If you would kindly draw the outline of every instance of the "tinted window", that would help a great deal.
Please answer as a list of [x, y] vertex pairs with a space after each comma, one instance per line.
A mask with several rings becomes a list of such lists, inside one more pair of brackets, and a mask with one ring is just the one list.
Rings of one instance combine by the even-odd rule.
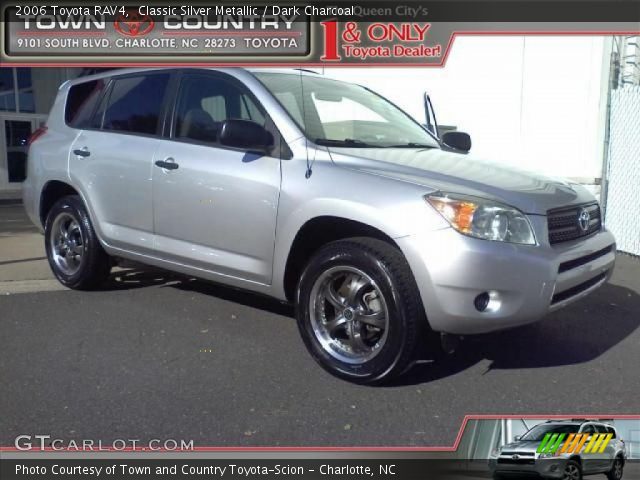
[[609, 433], [613, 435], [612, 438], [616, 438], [616, 432], [614, 428], [608, 426], [607, 429], [607, 433]]
[[116, 78], [109, 97], [109, 103], [104, 116], [103, 129], [144, 134], [155, 134], [158, 128], [163, 101], [169, 78], [169, 74], [153, 74], [148, 76]]
[[70, 88], [67, 96], [67, 100], [65, 112], [65, 120], [68, 125], [73, 128], [83, 128], [87, 127], [97, 104], [101, 97], [106, 83], [102, 80], [96, 80], [75, 85]]
[[211, 143], [218, 142], [218, 135], [223, 121], [227, 119], [241, 119], [254, 121], [265, 126], [265, 116], [253, 100], [239, 88], [231, 83], [208, 76], [185, 76], [181, 82], [177, 105], [174, 133], [174, 138], [187, 139]]
[[597, 433], [595, 429], [594, 425], [590, 424], [588, 425], [587, 425], [583, 428], [582, 433], [586, 433], [590, 434]]

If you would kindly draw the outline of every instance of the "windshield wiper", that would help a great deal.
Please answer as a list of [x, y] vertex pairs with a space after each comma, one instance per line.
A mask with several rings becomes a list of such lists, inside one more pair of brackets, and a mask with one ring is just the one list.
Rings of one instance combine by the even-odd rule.
[[424, 144], [412, 142], [406, 142], [408, 143], [401, 144], [389, 145], [385, 145], [385, 148], [427, 148], [425, 149], [432, 148], [439, 148], [435, 146], [430, 144]]
[[378, 145], [374, 145], [354, 139], [346, 138], [342, 140], [317, 138], [314, 142], [318, 145], [327, 146], [337, 146], [363, 148], [382, 148]]

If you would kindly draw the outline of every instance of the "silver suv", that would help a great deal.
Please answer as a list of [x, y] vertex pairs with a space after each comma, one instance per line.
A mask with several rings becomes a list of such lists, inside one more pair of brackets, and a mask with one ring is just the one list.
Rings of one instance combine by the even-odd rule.
[[618, 480], [622, 478], [626, 455], [626, 446], [613, 426], [599, 422], [587, 421], [550, 421], [535, 426], [521, 437], [517, 437], [515, 442], [504, 445], [492, 453], [489, 463], [494, 479], [500, 479], [506, 476], [523, 476], [531, 473], [544, 478], [554, 478], [568, 480], [580, 480], [584, 475], [605, 473], [609, 480]]
[[405, 371], [422, 347], [440, 345], [436, 333], [462, 335], [489, 332], [530, 323], [587, 295], [607, 281], [614, 267], [615, 240], [602, 224], [600, 206], [584, 187], [469, 157], [470, 138], [462, 132], [449, 132], [439, 139], [389, 101], [366, 88], [302, 71], [228, 69], [119, 69], [62, 84], [46, 126], [31, 139], [23, 202], [33, 222], [43, 229], [48, 260], [56, 277], [71, 289], [93, 289], [106, 279], [116, 257], [132, 260], [267, 295], [295, 304], [300, 334], [313, 357], [332, 374], [361, 383], [379, 382]]

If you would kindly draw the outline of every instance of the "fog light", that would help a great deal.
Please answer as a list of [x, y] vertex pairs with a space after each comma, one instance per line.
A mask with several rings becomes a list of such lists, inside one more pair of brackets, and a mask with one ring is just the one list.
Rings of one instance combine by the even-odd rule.
[[483, 292], [476, 297], [474, 301], [474, 305], [476, 309], [480, 312], [484, 312], [487, 308], [489, 304], [490, 300], [490, 296], [488, 292]]

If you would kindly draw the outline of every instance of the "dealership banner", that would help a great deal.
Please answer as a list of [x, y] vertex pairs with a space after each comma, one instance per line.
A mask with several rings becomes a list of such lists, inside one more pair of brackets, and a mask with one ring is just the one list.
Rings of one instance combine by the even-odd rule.
[[2, 62], [8, 65], [94, 65], [99, 66], [207, 64], [296, 66], [363, 65], [402, 65], [443, 66], [457, 35], [507, 34], [632, 34], [640, 32], [640, 2], [636, 1], [471, 1], [442, 0], [431, 2], [341, 2], [336, 4], [287, 2], [281, 4], [196, 2], [189, 4], [109, 4], [63, 3], [56, 5], [43, 5], [36, 3], [9, 3], [2, 6]]

